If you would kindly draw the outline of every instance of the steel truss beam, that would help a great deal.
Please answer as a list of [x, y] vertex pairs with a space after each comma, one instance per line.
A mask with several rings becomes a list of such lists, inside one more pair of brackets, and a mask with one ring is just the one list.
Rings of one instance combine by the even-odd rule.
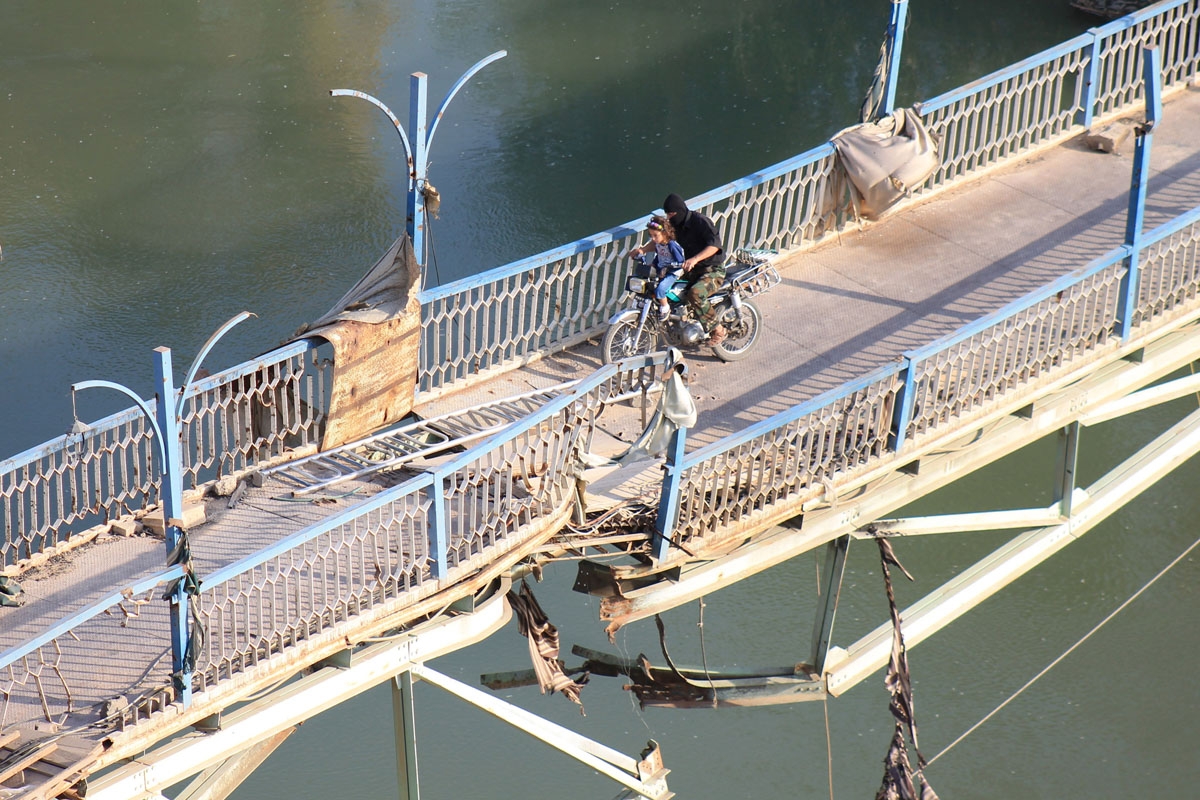
[[635, 792], [637, 796], [659, 800], [668, 800], [675, 795], [667, 789], [666, 776], [669, 771], [663, 765], [657, 744], [651, 741], [639, 760], [635, 759], [483, 691], [467, 685], [423, 665], [412, 666], [411, 672], [414, 677], [444, 690], [557, 749]]
[[[1149, 385], [1192, 363], [1200, 349], [1200, 328], [1191, 317], [1179, 320], [1179, 327], [1151, 342], [1138, 342], [1106, 354], [1107, 362], [1086, 365], [1077, 373], [1044, 390], [1030, 415], [1016, 415], [1012, 412], [1030, 405], [1030, 397], [1018, 398], [979, 422], [979, 428], [961, 432], [957, 438], [924, 441], [905, 462], [893, 460], [839, 488], [839, 497], [805, 504], [803, 508], [770, 510], [757, 519], [741, 522], [736, 533], [748, 541], [734, 549], [687, 563], [674, 579], [646, 585], [645, 577], [631, 570], [615, 596], [601, 598], [600, 619], [610, 620], [609, 631], [700, 598], [846, 535], [855, 535], [876, 520], [1042, 438], [1053, 435], [1083, 419], [1089, 424], [1108, 418], [1125, 402], [1132, 411], [1189, 394], [1195, 387], [1190, 377], [1148, 389]], [[1067, 490], [1074, 480], [1064, 472], [1070, 464], [1070, 436], [1065, 437], [1056, 505], [1046, 509], [988, 512], [989, 519], [967, 515], [956, 520], [926, 521], [930, 532], [970, 529], [1056, 525], [1084, 497], [1078, 489]], [[1126, 351], [1142, 351], [1142, 361], [1125, 360]]]
[[[906, 647], [910, 648], [959, 617], [1082, 536], [1156, 482], [1200, 451], [1200, 413], [1199, 409], [1189, 415], [1091, 486], [1083, 499], [1076, 501], [1071, 516], [1059, 524], [1027, 531], [902, 612]], [[845, 650], [840, 659], [831, 654], [826, 671], [828, 692], [839, 695], [888, 663], [892, 645], [892, 627], [890, 622], [880, 626]]]
[[[384, 642], [369, 645], [353, 653], [345, 667], [325, 666], [222, 716], [218, 726], [207, 732], [192, 732], [172, 740], [115, 769], [89, 779], [88, 800], [139, 800], [158, 796], [164, 790], [203, 771], [234, 759], [248, 758], [244, 754], [315, 715], [400, 674], [420, 660], [451, 652], [487, 637], [507, 623], [512, 613], [504, 598], [509, 582], [503, 579], [489, 597], [475, 606], [473, 613], [434, 619]], [[234, 776], [232, 765], [226, 776]]]
[[268, 757], [296, 730], [298, 726], [291, 726], [233, 756], [216, 766], [204, 771], [194, 779], [184, 791], [176, 796], [175, 800], [224, 800]]

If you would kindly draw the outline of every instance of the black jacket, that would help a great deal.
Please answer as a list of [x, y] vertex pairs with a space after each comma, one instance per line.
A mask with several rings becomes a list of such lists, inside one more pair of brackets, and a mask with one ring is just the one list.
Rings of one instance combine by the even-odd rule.
[[678, 194], [672, 193], [664, 200], [662, 208], [668, 215], [675, 230], [676, 239], [682, 247], [686, 258], [692, 257], [711, 245], [717, 248], [717, 253], [699, 263], [683, 277], [689, 280], [693, 280], [706, 273], [724, 270], [724, 252], [721, 240], [713, 222], [706, 216], [689, 209], [684, 201]]

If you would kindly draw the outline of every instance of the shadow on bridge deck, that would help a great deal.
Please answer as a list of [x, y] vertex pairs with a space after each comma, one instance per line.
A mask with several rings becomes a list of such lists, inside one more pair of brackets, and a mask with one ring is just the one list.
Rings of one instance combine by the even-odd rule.
[[[757, 299], [767, 327], [757, 350], [735, 365], [721, 363], [705, 351], [688, 357], [691, 390], [701, 415], [687, 442], [694, 449], [863, 375], [1002, 306], [1123, 243], [1131, 171], [1132, 141], [1119, 156], [1090, 150], [1077, 138], [939, 195], [807, 251], [787, 254], [779, 263], [783, 284]], [[129, 539], [67, 556], [50, 569], [25, 581], [28, 601], [22, 609], [5, 609], [0, 651], [54, 625], [66, 607], [78, 607], [83, 597], [126, 585], [161, 568], [163, 547], [157, 540]], [[381, 488], [375, 482], [350, 485], [362, 492], [327, 505], [285, 503], [266, 486], [245, 501], [254, 512], [253, 520], [226, 513], [199, 531], [195, 542], [200, 574], [232, 562]], [[1156, 127], [1146, 222], [1150, 228], [1200, 204], [1200, 91], [1178, 93], [1166, 106], [1163, 121]], [[599, 367], [598, 348], [594, 340], [415, 409], [426, 418], [581, 377]], [[123, 660], [163, 673], [162, 652], [146, 652]], [[8, 708], [6, 724], [35, 719], [41, 708]], [[109, 683], [147, 678], [116, 675]], [[221, 553], [220, 559], [204, 559], [204, 551]], [[112, 696], [108, 684], [99, 693]]]
[[[997, 309], [1123, 243], [1132, 170], [1133, 138], [1115, 155], [1087, 148], [1081, 135], [1066, 143], [1037, 153], [809, 250], [785, 255], [778, 263], [784, 283], [754, 300], [765, 317], [765, 336], [751, 355], [735, 365], [719, 362], [706, 349], [685, 353], [690, 367], [690, 387], [700, 412], [698, 424], [689, 434], [689, 449], [697, 448], [860, 376]], [[1200, 91], [1190, 89], [1176, 94], [1166, 105], [1164, 117], [1154, 131], [1146, 221], [1148, 229], [1200, 204]], [[441, 414], [494, 397], [526, 391], [581, 376], [600, 364], [595, 340], [444, 398], [417, 406], [422, 415]]]

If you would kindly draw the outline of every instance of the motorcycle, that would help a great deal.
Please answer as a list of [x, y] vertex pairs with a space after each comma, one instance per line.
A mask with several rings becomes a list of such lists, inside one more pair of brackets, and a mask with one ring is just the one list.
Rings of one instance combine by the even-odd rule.
[[[671, 312], [665, 319], [660, 317], [656, 292], [659, 282], [656, 271], [650, 265], [654, 255], [647, 254], [634, 258], [640, 264], [626, 280], [626, 291], [634, 298], [634, 306], [612, 316], [601, 346], [601, 363], [608, 364], [627, 357], [649, 354], [666, 346], [684, 349], [702, 346], [710, 338], [684, 297], [688, 282], [678, 278], [667, 295]], [[718, 322], [725, 328], [726, 338], [712, 346], [713, 354], [722, 361], [729, 362], [744, 358], [758, 340], [762, 326], [762, 314], [748, 298], [765, 292], [780, 282], [781, 278], [770, 262], [775, 251], [739, 249], [727, 260], [725, 282], [709, 299], [716, 310]]]

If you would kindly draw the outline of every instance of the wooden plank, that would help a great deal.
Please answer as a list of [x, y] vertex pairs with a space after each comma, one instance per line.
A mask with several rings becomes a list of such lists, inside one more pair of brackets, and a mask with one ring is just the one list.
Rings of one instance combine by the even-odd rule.
[[27, 800], [50, 800], [54, 798], [79, 798], [83, 796], [73, 787], [93, 769], [97, 759], [105, 748], [99, 742], [87, 747], [89, 743], [75, 738], [75, 742], [60, 739], [60, 746], [55, 751], [41, 754], [42, 760], [32, 768], [47, 776], [33, 793], [28, 796]]
[[[27, 754], [23, 757], [16, 758], [13, 762], [6, 765], [0, 772], [0, 785], [24, 770], [27, 767], [40, 760], [42, 756], [50, 753], [58, 746], [54, 743], [50, 743], [44, 748], [34, 748]], [[19, 751], [14, 751], [14, 755]]]

